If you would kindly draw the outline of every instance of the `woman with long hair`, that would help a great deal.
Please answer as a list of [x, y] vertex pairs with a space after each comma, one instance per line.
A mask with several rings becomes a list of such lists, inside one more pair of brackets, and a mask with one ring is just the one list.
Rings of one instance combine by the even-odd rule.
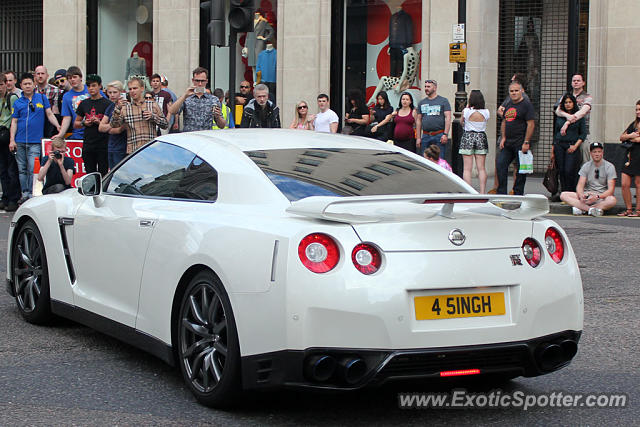
[[355, 89], [349, 92], [348, 97], [347, 113], [345, 115], [345, 124], [351, 127], [350, 134], [362, 136], [365, 135], [366, 126], [369, 124], [369, 111], [364, 101], [362, 94], [359, 90]]
[[467, 107], [463, 109], [463, 113], [461, 119], [461, 123], [464, 127], [464, 132], [461, 138], [459, 152], [463, 157], [464, 167], [463, 178], [470, 186], [474, 158], [477, 167], [480, 186], [480, 193], [485, 193], [486, 189], [487, 175], [485, 165], [485, 161], [488, 150], [488, 141], [486, 133], [486, 128], [488, 120], [490, 116], [489, 110], [485, 108], [485, 102], [483, 94], [480, 90], [472, 90], [469, 99]]
[[294, 114], [294, 119], [291, 124], [289, 128], [291, 129], [308, 130], [313, 130], [313, 126], [312, 121], [309, 120], [310, 116], [308, 110], [309, 110], [307, 101], [302, 100], [296, 104], [296, 108]]
[[[556, 118], [556, 133], [554, 138], [553, 153], [558, 170], [562, 192], [566, 191], [575, 192], [578, 178], [578, 164], [581, 154], [580, 146], [586, 138], [586, 123], [584, 117], [574, 123], [570, 123], [563, 115]], [[559, 108], [563, 111], [569, 114], [574, 114], [579, 110], [576, 98], [570, 93], [566, 93], [562, 98], [560, 102]]]
[[393, 113], [388, 115], [378, 126], [382, 126], [393, 121], [393, 131], [391, 137], [395, 145], [415, 153], [416, 149], [415, 130], [417, 113], [415, 109], [411, 93], [407, 92], [403, 92], [400, 97], [398, 108]]
[[[618, 215], [635, 217], [640, 216], [638, 205], [638, 198], [640, 195], [640, 100], [636, 102], [635, 111], [636, 118], [627, 128], [620, 137], [621, 142], [628, 141], [632, 143], [632, 147], [629, 151], [629, 158], [622, 170], [622, 178], [621, 182], [622, 192], [626, 210]], [[636, 190], [636, 210], [632, 211], [632, 201], [630, 188], [632, 176], [634, 178]]]
[[376, 104], [370, 117], [370, 123], [378, 123], [371, 127], [371, 136], [376, 139], [383, 141], [387, 141], [389, 137], [388, 133], [389, 129], [389, 123], [382, 125], [381, 124], [387, 116], [393, 112], [393, 107], [390, 105], [387, 93], [384, 91], [380, 91], [376, 97]]

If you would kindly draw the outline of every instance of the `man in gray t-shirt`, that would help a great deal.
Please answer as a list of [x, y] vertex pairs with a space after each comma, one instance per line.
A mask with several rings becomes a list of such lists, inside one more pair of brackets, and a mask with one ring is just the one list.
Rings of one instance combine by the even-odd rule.
[[587, 211], [589, 215], [596, 216], [601, 216], [605, 210], [612, 208], [616, 203], [616, 198], [613, 196], [615, 188], [615, 180], [617, 176], [613, 164], [603, 159], [603, 144], [600, 142], [594, 142], [590, 144], [590, 152], [591, 160], [583, 165], [578, 173], [580, 177], [576, 188], [576, 192], [562, 192], [560, 196], [561, 200], [572, 206], [574, 215], [582, 215]]
[[426, 97], [418, 103], [417, 110], [417, 118], [419, 123], [417, 143], [418, 154], [423, 155], [426, 148], [434, 143], [440, 147], [440, 158], [444, 159], [445, 157], [449, 131], [451, 126], [451, 109], [449, 101], [444, 97], [437, 95], [437, 82], [434, 80], [425, 80], [425, 91]]

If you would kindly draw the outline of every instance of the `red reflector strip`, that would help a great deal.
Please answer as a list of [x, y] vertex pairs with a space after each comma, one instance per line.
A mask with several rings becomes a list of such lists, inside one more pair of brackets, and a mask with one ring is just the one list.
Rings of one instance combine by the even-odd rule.
[[488, 199], [429, 199], [423, 201], [423, 204], [438, 204], [459, 203], [486, 203], [490, 200]]
[[440, 372], [440, 376], [443, 377], [458, 376], [471, 375], [480, 374], [480, 370], [478, 369], [468, 369], [466, 370], [462, 370], [444, 371]]

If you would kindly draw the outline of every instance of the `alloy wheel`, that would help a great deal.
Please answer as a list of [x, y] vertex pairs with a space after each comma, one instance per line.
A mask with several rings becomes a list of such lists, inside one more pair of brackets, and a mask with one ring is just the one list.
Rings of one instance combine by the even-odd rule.
[[30, 313], [34, 311], [42, 292], [43, 260], [43, 249], [40, 241], [31, 227], [24, 227], [18, 236], [16, 242], [14, 258], [14, 275], [15, 291], [18, 303], [21, 309], [26, 313]]
[[216, 388], [223, 376], [227, 360], [228, 330], [226, 313], [220, 296], [216, 290], [210, 283], [203, 281], [192, 288], [184, 300], [181, 312], [180, 333], [180, 356], [186, 375], [194, 388], [202, 393], [207, 393]]

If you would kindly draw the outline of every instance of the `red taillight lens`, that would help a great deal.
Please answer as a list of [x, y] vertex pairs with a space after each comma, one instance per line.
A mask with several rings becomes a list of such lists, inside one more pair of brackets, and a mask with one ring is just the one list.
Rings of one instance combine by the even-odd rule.
[[530, 238], [526, 238], [522, 244], [522, 248], [523, 254], [528, 263], [533, 267], [537, 267], [541, 260], [541, 252], [540, 247], [536, 241]]
[[369, 244], [359, 244], [352, 250], [352, 261], [357, 270], [366, 275], [373, 274], [379, 270], [381, 263], [381, 254], [377, 248]]
[[563, 258], [565, 250], [564, 249], [564, 243], [560, 233], [557, 229], [553, 228], [548, 228], [545, 234], [545, 244], [548, 252], [552, 259], [557, 263], [561, 262]]
[[299, 245], [298, 250], [299, 257], [303, 265], [313, 272], [318, 273], [324, 273], [333, 269], [338, 263], [340, 256], [339, 248], [334, 240], [328, 235], [320, 233], [314, 233], [303, 238]]
[[463, 370], [445, 371], [440, 372], [440, 376], [443, 377], [457, 376], [472, 375], [480, 374], [482, 372], [478, 369], [467, 369]]

